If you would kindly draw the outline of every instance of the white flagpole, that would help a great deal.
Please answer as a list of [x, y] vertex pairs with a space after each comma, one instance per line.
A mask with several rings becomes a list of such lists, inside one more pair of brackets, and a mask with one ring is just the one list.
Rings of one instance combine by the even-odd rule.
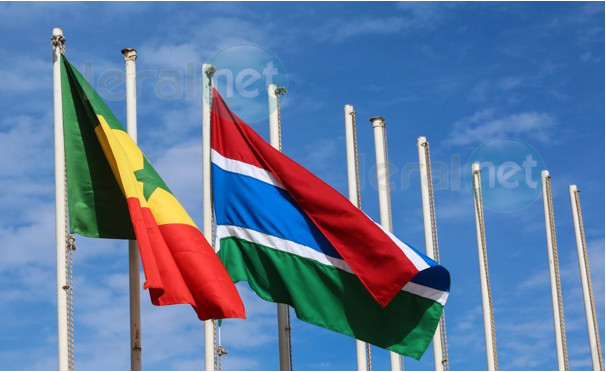
[[[344, 105], [345, 131], [346, 148], [347, 160], [348, 188], [349, 199], [357, 208], [361, 208], [361, 203], [359, 185], [359, 173], [357, 151], [357, 146], [355, 120], [355, 112], [352, 105]], [[370, 353], [367, 356], [368, 344], [357, 339], [356, 341], [357, 371], [368, 371], [370, 368]]]
[[[142, 369], [141, 352], [141, 321], [140, 298], [139, 257], [138, 246], [136, 241], [132, 240], [128, 242], [129, 250], [129, 286], [130, 308], [130, 337], [131, 359], [131, 371], [139, 371]], [[124, 54], [125, 64], [126, 86], [126, 105], [127, 131], [135, 143], [137, 143], [137, 103], [136, 80], [136, 67], [137, 51], [134, 49], [127, 48], [122, 50], [122, 54]]]
[[552, 299], [552, 303], [558, 365], [558, 369], [561, 371], [569, 369], [568, 364], [568, 360], [564, 319], [560, 279], [557, 246], [554, 216], [551, 189], [551, 178], [547, 170], [541, 171], [543, 203], [544, 210], [549, 267]]
[[[386, 124], [384, 117], [374, 117], [370, 119], [372, 124], [374, 135], [376, 161], [377, 179], [381, 226], [393, 233], [392, 223], [390, 191], [389, 168], [387, 149], [387, 143], [385, 126]], [[401, 357], [396, 353], [390, 351], [390, 363], [392, 371], [401, 371], [404, 367], [401, 362]]]
[[594, 371], [603, 371], [604, 367], [599, 336], [599, 327], [596, 314], [589, 263], [588, 253], [586, 247], [586, 243], [580, 203], [579, 191], [576, 185], [570, 185], [569, 189], [573, 220], [577, 249], [582, 288], [585, 309], [592, 363]]
[[54, 106], [54, 136], [55, 158], [55, 192], [56, 206], [55, 210], [56, 238], [57, 292], [58, 347], [58, 370], [65, 371], [69, 370], [69, 349], [67, 293], [68, 292], [66, 254], [68, 234], [67, 229], [67, 211], [66, 188], [65, 159], [61, 80], [61, 55], [64, 51], [65, 40], [62, 28], [54, 28], [52, 32], [53, 60], [53, 84]]
[[[289, 319], [289, 305], [277, 303], [278, 330], [279, 353], [280, 371], [288, 371], [292, 370], [291, 348], [290, 331], [291, 329]], [[269, 123], [270, 135], [270, 144], [275, 148], [280, 151], [282, 150], [281, 141], [281, 124], [280, 117], [279, 96], [282, 91], [274, 84], [269, 84], [267, 88], [268, 94]]]
[[[204, 236], [212, 247], [214, 244], [213, 230], [214, 226], [212, 198], [211, 165], [211, 118], [212, 96], [212, 76], [216, 68], [209, 63], [202, 64], [202, 114], [203, 128], [202, 132], [203, 188], [203, 228]], [[207, 320], [204, 325], [205, 345], [205, 371], [213, 371], [216, 369], [215, 344], [215, 320]]]
[[[429, 148], [429, 144], [424, 136], [418, 137], [417, 147], [418, 147], [420, 179], [421, 188], [423, 217], [425, 237], [426, 255], [439, 263], [439, 255], [437, 241], [437, 230], [435, 216], [435, 210], [433, 196], [433, 181], [431, 177]], [[434, 366], [436, 371], [448, 370], [448, 361], [445, 344], [445, 336], [444, 313], [432, 340], [433, 344]], [[430, 187], [432, 191], [430, 195]]]
[[475, 217], [478, 247], [481, 289], [485, 336], [487, 363], [487, 369], [491, 371], [498, 370], [498, 364], [493, 310], [488, 271], [487, 260], [486, 241], [483, 210], [481, 184], [481, 173], [479, 163], [475, 162], [471, 166], [472, 171], [473, 189]]

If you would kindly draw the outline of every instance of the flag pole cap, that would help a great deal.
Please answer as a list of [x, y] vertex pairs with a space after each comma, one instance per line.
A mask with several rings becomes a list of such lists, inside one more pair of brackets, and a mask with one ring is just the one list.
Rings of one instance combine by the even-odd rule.
[[475, 162], [471, 164], [471, 166], [472, 172], [479, 172], [480, 170], [480, 164], [479, 162]]
[[373, 127], [381, 127], [386, 125], [386, 123], [385, 118], [384, 118], [380, 116], [376, 116], [371, 118], [370, 121], [373, 125]]
[[121, 50], [121, 53], [125, 56], [125, 60], [133, 59], [136, 60], [137, 54], [137, 53], [136, 49], [130, 48], [125, 48]]

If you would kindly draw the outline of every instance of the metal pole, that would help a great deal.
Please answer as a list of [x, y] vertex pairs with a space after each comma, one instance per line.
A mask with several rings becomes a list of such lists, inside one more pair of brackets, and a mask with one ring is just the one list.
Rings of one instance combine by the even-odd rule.
[[[290, 336], [289, 309], [288, 305], [277, 303], [278, 330], [280, 371], [288, 371], [292, 370], [292, 366], [290, 344]], [[281, 129], [280, 116], [279, 97], [280, 91], [275, 84], [269, 84], [267, 88], [268, 94], [269, 123], [270, 135], [270, 144], [281, 152]]]
[[588, 331], [589, 340], [593, 369], [596, 371], [604, 370], [599, 337], [599, 331], [592, 286], [592, 282], [589, 267], [589, 260], [586, 248], [586, 244], [580, 204], [579, 192], [576, 185], [570, 185], [569, 189], [573, 220], [577, 249], [582, 288]]
[[557, 254], [557, 245], [555, 231], [555, 224], [553, 212], [550, 177], [549, 173], [546, 169], [541, 172], [542, 186], [542, 191], [544, 210], [548, 256], [550, 278], [554, 326], [558, 367], [559, 371], [568, 370], [567, 356], [565, 334], [563, 330], [564, 318], [562, 308], [562, 298], [560, 284], [559, 268]]
[[[130, 307], [130, 337], [131, 359], [131, 371], [139, 371], [142, 369], [141, 354], [141, 326], [140, 293], [139, 262], [139, 255], [137, 242], [131, 239], [128, 243], [129, 249], [129, 285]], [[134, 49], [126, 48], [121, 51], [124, 56], [125, 62], [126, 84], [126, 105], [127, 131], [135, 143], [137, 143], [137, 103], [136, 80], [136, 67], [137, 51]]]
[[[434, 217], [431, 212], [433, 208], [433, 200], [430, 200], [429, 186], [433, 182], [429, 175], [427, 170], [429, 165], [427, 161], [428, 157], [428, 143], [425, 137], [420, 136], [417, 142], [419, 161], [420, 181], [421, 187], [422, 201], [423, 219], [425, 236], [426, 254], [429, 258], [436, 260], [434, 252], [437, 243], [434, 239], [434, 226], [435, 222]], [[435, 371], [443, 371], [446, 363], [447, 365], [447, 358], [445, 358], [443, 346], [444, 341], [441, 336], [443, 323], [441, 321], [432, 339], [433, 344], [434, 364]]]
[[487, 264], [487, 257], [485, 235], [482, 201], [480, 167], [479, 163], [475, 162], [471, 167], [472, 171], [475, 219], [477, 235], [480, 275], [483, 313], [485, 336], [487, 363], [487, 369], [493, 371], [498, 370], [496, 348], [496, 339], [494, 329], [494, 321]]
[[[204, 236], [212, 247], [214, 244], [213, 230], [214, 226], [212, 199], [211, 164], [211, 118], [212, 96], [212, 75], [217, 68], [206, 62], [202, 67], [202, 114], [203, 128], [202, 132], [203, 188], [203, 228]], [[205, 348], [205, 371], [215, 371], [215, 329], [214, 320], [207, 320], [204, 322]]]
[[[387, 149], [386, 134], [385, 127], [386, 123], [384, 117], [374, 117], [370, 119], [373, 127], [375, 147], [376, 162], [377, 180], [380, 214], [381, 225], [386, 229], [393, 233], [392, 225], [391, 214], [389, 168]], [[392, 371], [401, 371], [403, 368], [399, 354], [390, 351], [390, 362]]]
[[67, 281], [66, 249], [67, 243], [67, 215], [65, 159], [62, 101], [61, 74], [61, 55], [63, 51], [65, 41], [62, 28], [54, 28], [52, 32], [53, 58], [53, 83], [54, 105], [54, 136], [55, 158], [55, 192], [56, 206], [55, 210], [56, 238], [57, 293], [58, 346], [58, 370], [65, 371], [69, 370], [69, 358], [68, 354], [69, 344], [68, 330]]
[[[357, 208], [361, 207], [360, 197], [357, 152], [356, 129], [354, 123], [354, 117], [355, 113], [352, 105], [344, 105], [345, 131], [346, 148], [347, 160], [348, 188], [349, 199]], [[367, 343], [356, 339], [357, 371], [366, 371], [370, 369], [366, 361], [369, 361], [367, 354]]]

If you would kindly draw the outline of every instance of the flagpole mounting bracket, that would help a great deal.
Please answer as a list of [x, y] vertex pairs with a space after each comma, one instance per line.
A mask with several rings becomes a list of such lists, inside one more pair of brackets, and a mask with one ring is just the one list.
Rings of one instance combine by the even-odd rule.
[[276, 96], [282, 95], [286, 95], [287, 93], [287, 88], [284, 86], [279, 86], [281, 87], [277, 87], [277, 89], [275, 91]]
[[211, 65], [205, 72], [209, 79], [213, 79], [212, 78], [214, 74], [217, 70], [217, 67]]
[[61, 28], [54, 28], [53, 31], [51, 38], [51, 44], [54, 48], [59, 47], [60, 49], [61, 54], [65, 55], [65, 44], [66, 40], [63, 34], [63, 29]]

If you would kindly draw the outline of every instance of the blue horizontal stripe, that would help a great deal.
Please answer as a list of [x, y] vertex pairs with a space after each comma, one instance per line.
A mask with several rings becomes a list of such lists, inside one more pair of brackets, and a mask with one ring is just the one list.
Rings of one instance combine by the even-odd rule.
[[434, 265], [427, 269], [421, 271], [411, 279], [411, 282], [421, 285], [439, 290], [446, 292], [449, 292], [450, 286], [450, 276], [447, 270], [443, 267], [438, 265]]
[[295, 242], [313, 249], [328, 256], [342, 259], [336, 250], [298, 206], [286, 191], [248, 176], [226, 171], [212, 163], [212, 171], [213, 193], [216, 221], [217, 225], [231, 225], [243, 227]]
[[419, 272], [411, 281], [411, 282], [447, 292], [449, 292], [450, 284], [450, 276], [447, 270], [418, 250], [406, 243], [404, 243], [416, 253], [430, 266], [429, 268]]

